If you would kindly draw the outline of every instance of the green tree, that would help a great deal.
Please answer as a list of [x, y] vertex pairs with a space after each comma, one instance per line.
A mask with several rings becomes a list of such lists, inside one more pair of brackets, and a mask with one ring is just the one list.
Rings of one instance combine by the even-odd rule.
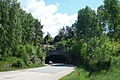
[[47, 34], [44, 39], [44, 43], [47, 43], [52, 40], [52, 38], [49, 32], [47, 32]]
[[14, 1], [8, 0], [4, 0], [0, 1], [0, 15], [1, 17], [0, 22], [1, 26], [0, 31], [1, 38], [0, 40], [2, 52], [3, 55], [13, 55], [11, 54], [15, 51], [11, 49], [15, 49], [13, 48], [20, 43], [21, 43], [21, 37], [22, 29], [19, 17], [20, 13], [19, 15], [20, 5], [20, 4], [16, 2], [18, 1], [12, 0]]
[[37, 20], [39, 19], [36, 19], [34, 24], [35, 30], [34, 35], [35, 33], [34, 44], [35, 45], [39, 45], [43, 43], [43, 32], [42, 31], [43, 25], [40, 24], [42, 23]]
[[54, 39], [54, 42], [59, 42], [61, 39], [62, 38], [58, 35], [56, 35]]
[[32, 44], [33, 43], [34, 35], [35, 27], [34, 29], [34, 24], [35, 20], [30, 12], [28, 15], [25, 11], [21, 10], [21, 14], [20, 19], [21, 17], [22, 31], [22, 38], [23, 44], [30, 43], [28, 44]]
[[68, 39], [74, 37], [74, 29], [73, 31], [72, 27], [66, 26], [66, 32], [65, 30], [66, 34], [66, 38]]
[[110, 30], [112, 27], [113, 32], [116, 33], [116, 27], [118, 26], [119, 22], [120, 6], [120, 4], [119, 0], [104, 0], [104, 3], [105, 13], [107, 13], [108, 19], [107, 20], [109, 27]]
[[9, 21], [9, 6], [7, 6], [7, 2], [5, 1], [0, 1], [0, 35], [1, 39], [0, 37], [0, 42], [1, 46], [0, 44], [2, 52], [0, 53], [3, 55], [7, 54], [8, 50], [7, 52], [8, 46], [7, 42], [9, 41], [8, 38], [8, 33], [7, 33], [9, 29], [8, 30], [9, 26], [9, 23], [8, 25]]
[[100, 28], [101, 28], [102, 32], [106, 31], [105, 32], [107, 31], [106, 25], [107, 21], [106, 23], [107, 18], [106, 14], [108, 13], [105, 13], [105, 10], [104, 5], [102, 5], [98, 7], [97, 12], [98, 19]]
[[76, 22], [76, 33], [77, 37], [86, 39], [91, 38], [95, 36], [99, 36], [98, 35], [96, 31], [99, 31], [100, 28], [99, 27], [98, 22], [97, 24], [98, 19], [97, 19], [95, 11], [90, 8], [87, 6], [85, 7], [87, 8], [84, 8], [80, 10], [79, 10], [78, 14], [78, 18]]
[[10, 25], [8, 33], [9, 33], [9, 34], [10, 43], [9, 41], [10, 45], [9, 43], [10, 46], [13, 50], [14, 52], [15, 47], [21, 43], [22, 39], [22, 26], [20, 22], [20, 16], [19, 18], [20, 14], [20, 5], [21, 4], [17, 3], [17, 0], [13, 0], [13, 2], [10, 2], [13, 4], [9, 7], [11, 7], [10, 12], [10, 20], [9, 25]]
[[104, 25], [104, 27], [105, 29], [108, 25], [108, 34], [110, 37], [114, 37], [115, 39], [115, 36], [117, 40], [117, 36], [119, 36], [120, 31], [119, 33], [120, 23], [119, 25], [120, 17], [120, 4], [119, 0], [104, 0], [104, 5], [102, 5], [98, 8], [98, 12], [99, 18], [102, 22], [100, 23]]
[[57, 42], [64, 40], [66, 40], [74, 37], [74, 33], [75, 35], [73, 27], [65, 26], [67, 27], [62, 27], [64, 28], [60, 29], [58, 35], [55, 36], [54, 41]]

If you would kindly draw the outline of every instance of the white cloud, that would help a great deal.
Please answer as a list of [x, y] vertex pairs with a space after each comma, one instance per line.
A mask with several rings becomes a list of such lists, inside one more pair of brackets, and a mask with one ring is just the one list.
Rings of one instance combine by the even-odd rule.
[[63, 14], [61, 13], [56, 12], [58, 11], [58, 7], [60, 6], [58, 3], [54, 5], [55, 4], [46, 5], [44, 1], [45, 0], [36, 1], [38, 0], [18, 0], [21, 2], [23, 9], [27, 11], [27, 12], [31, 12], [34, 17], [39, 19], [40, 21], [41, 19], [41, 23], [44, 25], [43, 30], [46, 34], [48, 32], [54, 37], [58, 32], [58, 30], [64, 26], [68, 25], [69, 26], [70, 26], [74, 23], [77, 18], [77, 14], [69, 15], [66, 13]]

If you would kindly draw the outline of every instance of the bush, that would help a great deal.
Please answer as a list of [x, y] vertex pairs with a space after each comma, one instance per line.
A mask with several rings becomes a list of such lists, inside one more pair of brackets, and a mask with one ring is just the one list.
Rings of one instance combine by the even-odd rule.
[[27, 65], [28, 66], [33, 65], [36, 64], [34, 65], [38, 64], [36, 65], [41, 64], [43, 64], [45, 60], [45, 56], [46, 56], [44, 51], [38, 46], [35, 46], [28, 44], [24, 45], [19, 45], [17, 48], [16, 53], [17, 51], [16, 57], [23, 59], [23, 60], [26, 66]]
[[26, 50], [26, 46], [24, 45], [19, 45], [17, 49], [19, 50], [17, 50], [18, 54], [17, 52], [17, 57], [23, 59], [25, 64], [27, 65], [27, 63], [30, 59], [30, 57], [27, 51]]
[[24, 63], [25, 62], [21, 59], [14, 57], [2, 57], [2, 60], [0, 62], [0, 71], [4, 70], [8, 70], [12, 67], [21, 67], [21, 68], [25, 66]]
[[37, 51], [37, 55], [40, 60], [38, 61], [42, 64], [46, 63], [45, 62], [45, 58], [46, 56], [45, 51], [44, 51], [40, 48], [38, 46]]
[[99, 38], [92, 38], [88, 41], [81, 40], [73, 45], [71, 51], [72, 55], [76, 55], [80, 57], [78, 58], [82, 58], [83, 63], [86, 64], [89, 69], [94, 70], [98, 70], [100, 67], [100, 69], [102, 68], [106, 68], [110, 67], [111, 58], [118, 55], [119, 50], [120, 46], [119, 48], [119, 43], [114, 41], [114, 40], [112, 41], [107, 37], [104, 35], [103, 35]]
[[57, 44], [55, 45], [56, 49], [63, 50], [67, 52], [69, 52], [71, 47], [73, 44], [75, 40], [71, 39], [66, 39], [68, 40], [63, 40]]
[[19, 59], [18, 61], [12, 64], [13, 67], [24, 68], [25, 66], [25, 64], [23, 60]]
[[72, 59], [72, 64], [79, 65], [79, 64], [83, 64], [83, 60], [84, 61], [82, 57], [81, 58], [81, 53], [80, 49], [82, 48], [82, 40], [78, 41], [80, 42], [74, 41], [72, 46], [72, 48], [71, 46], [70, 52]]
[[112, 57], [111, 62], [111, 66], [113, 66], [120, 67], [120, 56], [116, 56], [118, 57]]

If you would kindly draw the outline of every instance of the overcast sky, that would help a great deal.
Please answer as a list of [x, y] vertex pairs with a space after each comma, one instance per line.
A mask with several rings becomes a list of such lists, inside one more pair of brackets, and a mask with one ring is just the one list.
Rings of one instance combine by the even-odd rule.
[[[48, 32], [54, 37], [58, 32], [58, 30], [64, 26], [70, 26], [74, 23], [77, 18], [77, 14], [78, 10], [84, 8], [86, 5], [90, 7], [95, 10], [97, 10], [97, 7], [101, 5], [102, 3], [103, 5], [103, 0], [19, 0], [21, 4], [21, 7], [26, 11], [30, 13], [32, 13], [33, 16], [38, 19], [42, 21], [40, 22], [44, 25], [43, 30], [43, 32], [47, 33]], [[44, 35], [46, 35], [45, 33]]]

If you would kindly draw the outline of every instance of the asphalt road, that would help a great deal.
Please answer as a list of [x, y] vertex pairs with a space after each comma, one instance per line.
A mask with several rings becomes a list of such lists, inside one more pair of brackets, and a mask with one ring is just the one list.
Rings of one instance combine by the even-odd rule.
[[0, 80], [57, 80], [66, 75], [70, 73], [74, 70], [74, 66], [70, 65], [58, 64], [54, 64], [53, 66], [49, 66], [37, 68], [27, 69], [15, 71], [1, 72], [0, 73]]

